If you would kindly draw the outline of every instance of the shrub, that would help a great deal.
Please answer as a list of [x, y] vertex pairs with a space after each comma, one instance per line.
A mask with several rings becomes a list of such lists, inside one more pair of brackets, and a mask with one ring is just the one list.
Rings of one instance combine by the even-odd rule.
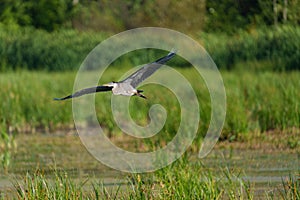
[[202, 34], [201, 37], [202, 42], [219, 68], [232, 69], [239, 63], [262, 61], [271, 63], [273, 70], [281, 71], [284, 70], [300, 70], [300, 27], [282, 26], [283, 27], [263, 28], [250, 32], [242, 31], [233, 36], [221, 35], [212, 35]]
[[13, 28], [4, 26], [0, 26], [0, 65], [2, 70], [25, 68], [32, 70], [40, 70], [55, 71], [68, 70], [78, 68], [85, 57], [96, 45], [104, 39], [104, 34], [90, 33], [83, 33], [72, 30], [64, 30], [57, 32], [49, 33], [45, 31], [28, 28]]

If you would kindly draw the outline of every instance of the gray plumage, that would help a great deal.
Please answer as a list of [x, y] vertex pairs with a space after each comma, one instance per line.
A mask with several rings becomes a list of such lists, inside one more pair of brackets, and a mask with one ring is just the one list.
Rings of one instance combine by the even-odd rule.
[[150, 76], [156, 71], [165, 63], [171, 59], [176, 55], [175, 51], [171, 51], [169, 54], [151, 63], [145, 65], [125, 79], [119, 82], [113, 82], [99, 86], [88, 88], [75, 92], [75, 93], [65, 97], [61, 98], [56, 98], [53, 100], [64, 100], [81, 96], [87, 94], [98, 92], [108, 91], [112, 90], [112, 93], [115, 95], [133, 96], [135, 95], [143, 98], [147, 98], [145, 96], [141, 94], [142, 90], [139, 90], [135, 89], [138, 85]]
[[145, 65], [141, 68], [122, 81], [119, 82], [121, 83], [125, 83], [129, 84], [133, 87], [135, 88], [136, 87], [143, 81], [150, 76], [157, 70], [165, 63], [169, 60], [175, 56], [175, 52], [171, 52], [166, 56], [161, 58], [151, 63]]

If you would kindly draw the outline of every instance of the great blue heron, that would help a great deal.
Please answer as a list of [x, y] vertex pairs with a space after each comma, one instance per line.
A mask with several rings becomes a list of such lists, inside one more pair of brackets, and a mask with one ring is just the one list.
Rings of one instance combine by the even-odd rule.
[[150, 76], [164, 64], [176, 55], [175, 51], [171, 51], [169, 54], [151, 63], [149, 63], [145, 65], [125, 79], [121, 81], [117, 82], [112, 82], [102, 85], [94, 87], [83, 89], [63, 98], [56, 98], [53, 100], [64, 100], [72, 98], [81, 96], [87, 94], [98, 92], [108, 91], [112, 90], [113, 95], [135, 96], [135, 95], [143, 98], [147, 98], [142, 94], [140, 94], [144, 91], [140, 90], [136, 89], [136, 88], [139, 84]]

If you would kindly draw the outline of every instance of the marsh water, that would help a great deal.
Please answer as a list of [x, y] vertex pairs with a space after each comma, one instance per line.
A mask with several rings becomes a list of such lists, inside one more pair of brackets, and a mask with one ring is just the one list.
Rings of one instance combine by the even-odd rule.
[[[0, 174], [0, 191], [6, 191], [13, 190], [12, 180], [22, 179], [27, 172], [32, 173], [38, 169], [42, 169], [45, 174], [51, 176], [53, 169], [62, 169], [75, 179], [80, 179], [89, 178], [102, 180], [104, 185], [108, 186], [117, 184], [126, 184], [126, 177], [129, 173], [123, 173], [107, 167], [90, 155], [81, 142], [79, 137], [73, 132], [66, 134], [20, 134], [16, 136], [16, 149], [12, 157], [9, 169], [9, 174]], [[263, 194], [276, 188], [281, 187], [282, 181], [286, 179], [290, 176], [299, 176], [300, 168], [299, 153], [280, 149], [275, 149], [269, 150], [265, 148], [261, 149], [257, 148], [256, 149], [228, 148], [217, 147], [205, 158], [201, 160], [204, 166], [217, 173], [221, 168], [225, 168], [238, 175], [238, 177], [250, 182], [255, 187], [255, 194]], [[193, 162], [197, 160], [197, 154], [189, 159]]]

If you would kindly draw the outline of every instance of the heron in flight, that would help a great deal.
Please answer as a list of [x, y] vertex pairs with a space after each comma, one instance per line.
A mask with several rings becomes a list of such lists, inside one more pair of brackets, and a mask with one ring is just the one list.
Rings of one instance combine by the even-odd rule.
[[171, 51], [170, 53], [163, 57], [151, 63], [149, 63], [145, 65], [135, 72], [123, 80], [118, 82], [112, 82], [102, 85], [94, 87], [83, 89], [63, 98], [56, 98], [53, 100], [64, 100], [81, 96], [87, 94], [99, 92], [110, 91], [115, 95], [134, 96], [138, 96], [143, 98], [147, 98], [142, 94], [140, 94], [144, 91], [136, 89], [137, 86], [146, 79], [150, 76], [164, 64], [171, 59], [176, 55], [176, 51]]

